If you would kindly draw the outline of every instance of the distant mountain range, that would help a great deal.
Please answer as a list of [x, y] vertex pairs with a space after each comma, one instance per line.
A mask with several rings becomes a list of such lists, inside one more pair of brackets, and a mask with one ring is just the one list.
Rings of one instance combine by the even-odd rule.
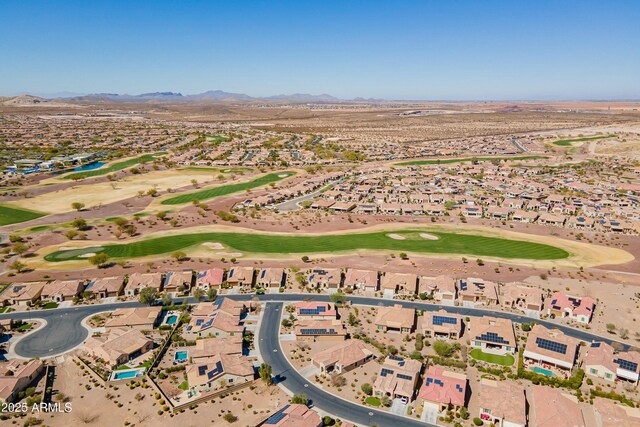
[[160, 101], [174, 102], [187, 101], [199, 101], [204, 102], [208, 101], [223, 102], [245, 102], [270, 101], [304, 103], [330, 103], [351, 101], [354, 102], [362, 102], [383, 101], [379, 99], [370, 99], [358, 98], [351, 100], [343, 100], [328, 94], [323, 94], [317, 95], [298, 93], [288, 95], [284, 94], [265, 97], [253, 97], [246, 94], [227, 92], [220, 90], [211, 90], [199, 94], [185, 95], [175, 92], [156, 92], [134, 95], [111, 93], [100, 93], [61, 98], [66, 101], [91, 102], [137, 102]]

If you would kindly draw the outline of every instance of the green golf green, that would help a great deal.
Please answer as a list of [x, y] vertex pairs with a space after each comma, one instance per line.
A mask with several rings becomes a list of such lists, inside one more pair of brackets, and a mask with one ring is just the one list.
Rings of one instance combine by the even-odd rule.
[[401, 166], [424, 165], [443, 164], [462, 163], [476, 161], [481, 161], [504, 160], [510, 161], [531, 160], [546, 158], [548, 156], [541, 156], [532, 155], [528, 156], [522, 156], [512, 157], [508, 156], [496, 157], [478, 157], [456, 158], [427, 159], [423, 160], [418, 160], [396, 163], [396, 164]]
[[166, 154], [163, 152], [152, 154], [147, 154], [134, 158], [114, 163], [106, 167], [94, 170], [74, 173], [63, 176], [63, 179], [73, 179], [75, 178], [80, 179], [104, 175], [122, 170], [133, 166], [140, 163], [152, 161], [156, 156]]
[[584, 142], [589, 141], [609, 138], [618, 136], [615, 134], [611, 134], [609, 135], [604, 135], [589, 137], [585, 137], [573, 139], [558, 140], [551, 143], [558, 146], [570, 146], [575, 142]]
[[45, 214], [38, 212], [20, 208], [9, 207], [5, 205], [0, 205], [0, 226], [23, 222], [35, 219], [44, 216]]
[[86, 259], [86, 254], [104, 252], [112, 258], [133, 258], [170, 253], [207, 242], [218, 242], [231, 249], [244, 252], [272, 254], [307, 254], [352, 251], [362, 249], [382, 250], [402, 252], [453, 254], [536, 260], [551, 260], [567, 258], [570, 254], [565, 250], [549, 245], [525, 241], [475, 235], [446, 232], [428, 232], [438, 240], [423, 238], [419, 230], [393, 231], [396, 236], [390, 237], [387, 232], [360, 233], [316, 236], [219, 232], [174, 235], [147, 239], [125, 244], [115, 244], [78, 249], [56, 251], [44, 257], [48, 261], [60, 261]]
[[218, 197], [227, 195], [263, 186], [273, 182], [276, 182], [289, 177], [295, 174], [295, 172], [290, 171], [272, 173], [262, 176], [250, 181], [239, 183], [223, 185], [197, 191], [182, 194], [162, 201], [161, 204], [166, 205], [173, 205], [190, 203], [194, 200], [203, 201]]

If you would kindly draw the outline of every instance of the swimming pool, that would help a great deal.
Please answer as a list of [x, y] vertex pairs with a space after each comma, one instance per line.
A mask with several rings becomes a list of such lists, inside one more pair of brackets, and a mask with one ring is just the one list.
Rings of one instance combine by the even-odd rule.
[[555, 376], [552, 371], [539, 367], [533, 367], [531, 370], [534, 372], [550, 377]]
[[171, 325], [175, 324], [177, 320], [177, 316], [176, 315], [172, 315], [167, 318], [166, 323], [167, 325]]
[[186, 362], [188, 359], [188, 351], [177, 351], [174, 358], [174, 361], [178, 363]]
[[143, 370], [139, 369], [133, 369], [129, 370], [116, 371], [112, 374], [111, 378], [112, 382], [114, 380], [123, 380], [130, 379], [138, 377], [142, 375]]

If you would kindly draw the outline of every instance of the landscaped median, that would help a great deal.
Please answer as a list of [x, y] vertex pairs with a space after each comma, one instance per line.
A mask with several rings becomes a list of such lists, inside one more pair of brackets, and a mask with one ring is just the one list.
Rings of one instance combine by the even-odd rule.
[[117, 244], [105, 244], [100, 246], [61, 250], [50, 253], [43, 258], [47, 261], [54, 262], [86, 259], [93, 254], [104, 253], [113, 259], [124, 258], [128, 259], [166, 254], [209, 242], [216, 242], [228, 249], [247, 253], [278, 254], [285, 256], [292, 254], [344, 253], [365, 249], [377, 251], [394, 251], [410, 253], [439, 254], [453, 254], [511, 259], [540, 260], [559, 260], [568, 258], [570, 253], [558, 247], [529, 241], [462, 233], [437, 231], [429, 231], [429, 238], [424, 237], [424, 230], [410, 230], [395, 230], [393, 234], [385, 232], [353, 233], [318, 235], [299, 235], [271, 233], [227, 232], [207, 232], [187, 234], [179, 234], [148, 238], [129, 243]]
[[295, 175], [295, 172], [289, 171], [277, 172], [264, 175], [249, 181], [218, 186], [197, 191], [182, 194], [160, 201], [164, 205], [176, 205], [190, 203], [195, 200], [204, 201], [218, 197], [227, 195], [264, 186]]

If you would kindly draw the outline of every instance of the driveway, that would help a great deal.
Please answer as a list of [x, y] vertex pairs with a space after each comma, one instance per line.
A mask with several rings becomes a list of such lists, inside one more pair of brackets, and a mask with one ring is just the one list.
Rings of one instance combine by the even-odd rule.
[[409, 406], [410, 406], [408, 402], [407, 403], [407, 404], [402, 403], [402, 400], [398, 398], [394, 399], [393, 398], [392, 404], [390, 410], [391, 413], [401, 416], [406, 416]]

